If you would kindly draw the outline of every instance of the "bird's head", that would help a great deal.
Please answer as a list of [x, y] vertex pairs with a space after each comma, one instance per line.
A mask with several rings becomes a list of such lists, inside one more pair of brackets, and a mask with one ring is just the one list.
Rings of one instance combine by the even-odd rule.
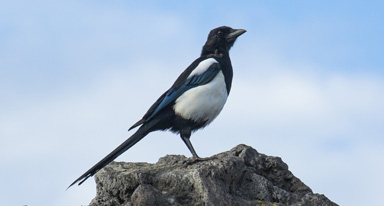
[[233, 45], [237, 38], [241, 35], [247, 31], [243, 29], [234, 29], [230, 27], [226, 26], [221, 26], [210, 31], [208, 38], [204, 46], [203, 45], [202, 55], [217, 54], [221, 54], [225, 52], [228, 52]]

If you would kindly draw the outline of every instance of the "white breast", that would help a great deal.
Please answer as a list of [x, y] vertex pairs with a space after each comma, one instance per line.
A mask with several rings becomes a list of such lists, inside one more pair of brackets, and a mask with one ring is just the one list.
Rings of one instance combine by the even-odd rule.
[[222, 71], [220, 71], [213, 80], [207, 84], [193, 88], [187, 91], [178, 98], [177, 98], [175, 102], [174, 109], [175, 113], [183, 117], [183, 118], [193, 120], [197, 122], [207, 122], [207, 124], [214, 120], [221, 111], [227, 99], [228, 94], [226, 88], [225, 80]]

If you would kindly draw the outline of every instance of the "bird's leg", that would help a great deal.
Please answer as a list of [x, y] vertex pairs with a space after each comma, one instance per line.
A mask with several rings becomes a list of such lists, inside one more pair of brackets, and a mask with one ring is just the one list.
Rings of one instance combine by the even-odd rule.
[[184, 142], [192, 154], [195, 159], [199, 159], [200, 158], [195, 151], [190, 141], [191, 131], [189, 130], [182, 130], [180, 133], [181, 138]]
[[205, 161], [212, 158], [200, 158], [195, 151], [190, 141], [191, 131], [189, 130], [184, 130], [180, 132], [180, 135], [182, 139], [187, 146], [191, 153], [192, 153], [193, 157], [193, 159], [191, 160], [187, 160], [183, 162], [187, 165], [191, 165], [194, 164], [198, 162]]

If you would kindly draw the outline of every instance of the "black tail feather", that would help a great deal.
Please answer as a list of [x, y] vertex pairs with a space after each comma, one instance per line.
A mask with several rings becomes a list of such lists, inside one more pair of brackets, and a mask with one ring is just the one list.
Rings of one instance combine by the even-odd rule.
[[69, 188], [78, 182], [79, 182], [78, 185], [80, 185], [90, 177], [97, 173], [97, 172], [115, 159], [123, 153], [134, 145], [149, 133], [151, 132], [153, 127], [156, 123], [157, 121], [156, 120], [148, 122], [141, 127], [129, 138], [109, 154], [101, 160], [95, 165], [87, 171], [72, 183], [67, 189]]

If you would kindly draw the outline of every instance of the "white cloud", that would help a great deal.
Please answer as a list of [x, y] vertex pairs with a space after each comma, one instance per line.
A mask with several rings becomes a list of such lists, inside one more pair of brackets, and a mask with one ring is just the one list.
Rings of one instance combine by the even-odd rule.
[[[379, 187], [374, 185], [374, 179], [383, 182], [383, 178], [379, 179], [375, 176], [364, 180], [361, 176], [367, 170], [373, 175], [384, 170], [377, 162], [383, 162], [384, 152], [378, 148], [384, 147], [382, 123], [384, 119], [384, 97], [382, 93], [384, 86], [381, 77], [332, 74], [328, 76], [299, 72], [283, 67], [280, 72], [273, 72], [273, 75], [260, 77], [250, 75], [237, 79], [225, 111], [226, 130], [232, 130], [239, 131], [239, 141], [245, 141], [263, 153], [280, 156], [289, 164], [292, 171], [316, 192], [324, 193], [333, 200], [343, 205], [365, 204], [367, 199], [374, 199], [373, 192]], [[360, 195], [361, 199], [348, 202], [345, 194]], [[373, 191], [369, 192], [360, 193], [360, 191]], [[236, 132], [230, 134], [236, 137]], [[359, 190], [355, 187], [359, 185]]]
[[[316, 192], [324, 193], [333, 200], [340, 203], [346, 199], [331, 192], [348, 188], [352, 194], [373, 186], [361, 180], [356, 181], [360, 188], [356, 191], [350, 187], [349, 178], [357, 178], [356, 174], [346, 175], [355, 168], [355, 162], [364, 162], [363, 167], [356, 170], [361, 172], [369, 166], [376, 172], [384, 169], [371, 161], [365, 161], [374, 157], [379, 160], [384, 156], [380, 149], [384, 143], [380, 137], [383, 133], [379, 122], [383, 122], [383, 98], [381, 94], [384, 88], [382, 81], [378, 77], [343, 75], [334, 75], [324, 76], [311, 73], [302, 73], [284, 68], [284, 72], [266, 73], [260, 77], [256, 75], [237, 75], [227, 104], [223, 112], [214, 123], [204, 130], [195, 133], [191, 139], [200, 156], [208, 156], [228, 149], [240, 143], [245, 143], [268, 155], [279, 155], [289, 164], [292, 171]], [[45, 181], [46, 189], [55, 191], [61, 205], [71, 202], [87, 202], [92, 195], [84, 196], [82, 200], [71, 192], [63, 192], [66, 186], [89, 167], [113, 149], [132, 133], [125, 132], [129, 126], [140, 118], [161, 93], [168, 88], [176, 76], [160, 72], [161, 68], [170, 68], [175, 63], [148, 62], [141, 67], [136, 65], [137, 71], [125, 71], [118, 69], [95, 78], [89, 86], [81, 88], [72, 88], [57, 95], [41, 99], [21, 110], [3, 114], [0, 119], [2, 141], [1, 148], [3, 161], [10, 163], [12, 156], [12, 162], [30, 161], [34, 165], [46, 171], [44, 177], [32, 172], [39, 181]], [[118, 159], [124, 161], [144, 161], [155, 162], [157, 158], [168, 153], [190, 155], [186, 147], [175, 134], [157, 132], [150, 135]], [[76, 192], [85, 191], [94, 194], [93, 180], [89, 179], [86, 187], [75, 188]], [[51, 161], [62, 161], [54, 170], [63, 170], [50, 173], [48, 169]], [[158, 66], [159, 71], [150, 70], [150, 75], [146, 74], [147, 68]], [[370, 199], [372, 193], [361, 194]], [[10, 164], [6, 164], [5, 171], [10, 171]], [[24, 188], [31, 190], [27, 183]], [[366, 180], [374, 184], [373, 179]]]

